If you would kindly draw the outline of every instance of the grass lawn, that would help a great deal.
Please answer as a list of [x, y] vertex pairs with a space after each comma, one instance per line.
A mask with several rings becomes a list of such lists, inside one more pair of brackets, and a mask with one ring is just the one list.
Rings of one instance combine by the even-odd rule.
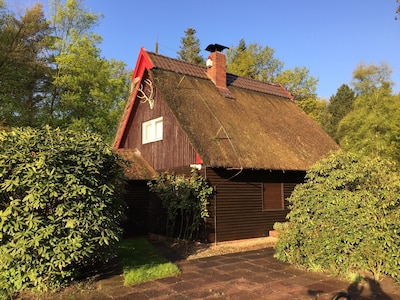
[[132, 239], [126, 239], [121, 241], [118, 248], [118, 253], [123, 266], [124, 284], [126, 286], [140, 283], [166, 277], [173, 276], [180, 274], [179, 268], [174, 264], [165, 259], [145, 238], [136, 238]]

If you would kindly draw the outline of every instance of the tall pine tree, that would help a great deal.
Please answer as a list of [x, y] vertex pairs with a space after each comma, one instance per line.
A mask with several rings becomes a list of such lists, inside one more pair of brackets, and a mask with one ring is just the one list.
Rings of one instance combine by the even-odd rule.
[[198, 38], [196, 38], [195, 33], [196, 35], [196, 30], [192, 28], [188, 28], [185, 32], [185, 36], [181, 38], [180, 52], [177, 52], [178, 56], [178, 59], [194, 64], [199, 65], [205, 65], [205, 63], [204, 58], [199, 55], [200, 51], [200, 42]]
[[328, 134], [338, 142], [337, 130], [339, 123], [352, 109], [353, 103], [355, 98], [355, 94], [353, 90], [347, 85], [343, 83], [338, 89], [335, 95], [331, 96], [327, 108], [328, 114], [328, 118], [327, 122], [324, 127]]

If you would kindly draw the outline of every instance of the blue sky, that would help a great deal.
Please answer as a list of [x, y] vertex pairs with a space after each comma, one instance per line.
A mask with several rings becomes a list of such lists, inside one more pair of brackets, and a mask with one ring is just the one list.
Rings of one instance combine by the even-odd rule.
[[[217, 43], [227, 46], [236, 46], [242, 37], [247, 43], [255, 43], [275, 49], [275, 57], [285, 63], [284, 68], [307, 67], [311, 75], [319, 79], [317, 95], [327, 99], [335, 93], [341, 84], [350, 84], [352, 73], [359, 63], [373, 64], [388, 63], [393, 70], [392, 78], [396, 83], [394, 88], [397, 93], [400, 89], [400, 20], [395, 21], [396, 0], [338, 0], [332, 1], [310, 0], [282, 0], [278, 1], [266, 0], [221, 0], [217, 1], [165, 0], [142, 1], [134, 0], [85, 0], [86, 9], [105, 15], [94, 31], [102, 36], [104, 42], [100, 45], [102, 56], [124, 61], [129, 69], [133, 69], [141, 46], [150, 51], [154, 51], [157, 39], [160, 54], [175, 58], [179, 49], [184, 32], [189, 27], [194, 28], [203, 50], [209, 43]], [[202, 50], [201, 55], [207, 58], [208, 52]], [[32, 0], [26, 0], [26, 3], [32, 3]], [[20, 2], [24, 0], [9, 0]]]

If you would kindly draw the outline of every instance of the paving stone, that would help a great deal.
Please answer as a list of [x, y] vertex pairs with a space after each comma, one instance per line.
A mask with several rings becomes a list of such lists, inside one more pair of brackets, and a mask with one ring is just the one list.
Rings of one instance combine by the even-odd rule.
[[293, 300], [329, 300], [339, 291], [349, 291], [354, 299], [400, 300], [400, 286], [393, 285], [392, 282], [384, 281], [379, 285], [375, 285], [367, 281], [362, 284], [352, 284], [336, 277], [331, 277], [326, 274], [306, 271], [297, 269], [288, 264], [279, 261], [273, 258], [273, 249], [263, 249], [259, 250], [193, 260], [180, 260], [175, 262], [182, 271], [180, 275], [128, 287], [123, 286], [123, 276], [114, 276], [98, 281], [96, 290], [79, 292], [72, 295], [58, 295], [54, 299], [93, 300], [97, 299], [106, 300], [150, 299], [157, 300], [172, 299], [176, 300], [183, 299], [241, 299], [250, 300], [255, 299], [284, 300], [288, 299]]

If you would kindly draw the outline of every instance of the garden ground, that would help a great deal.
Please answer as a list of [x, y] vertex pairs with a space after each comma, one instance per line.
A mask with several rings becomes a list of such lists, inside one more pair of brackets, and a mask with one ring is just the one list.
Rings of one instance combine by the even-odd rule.
[[[331, 299], [336, 293], [341, 291], [351, 294], [352, 299], [364, 299], [395, 300], [400, 299], [400, 285], [386, 277], [379, 285], [374, 284], [367, 276], [364, 281], [353, 283], [337, 277], [331, 277], [325, 274], [300, 270], [273, 258], [274, 250], [274, 239], [268, 238], [251, 240], [235, 243], [226, 243], [211, 247], [202, 244], [186, 243], [151, 237], [151, 242], [167, 258], [177, 264], [182, 271], [180, 275], [131, 286], [123, 286], [123, 279], [121, 270], [117, 262], [109, 266], [101, 276], [94, 277], [89, 281], [75, 284], [61, 292], [46, 295], [43, 299], [74, 299], [78, 300], [103, 299], [219, 299], [320, 299]], [[20, 299], [30, 299], [21, 295]]]

